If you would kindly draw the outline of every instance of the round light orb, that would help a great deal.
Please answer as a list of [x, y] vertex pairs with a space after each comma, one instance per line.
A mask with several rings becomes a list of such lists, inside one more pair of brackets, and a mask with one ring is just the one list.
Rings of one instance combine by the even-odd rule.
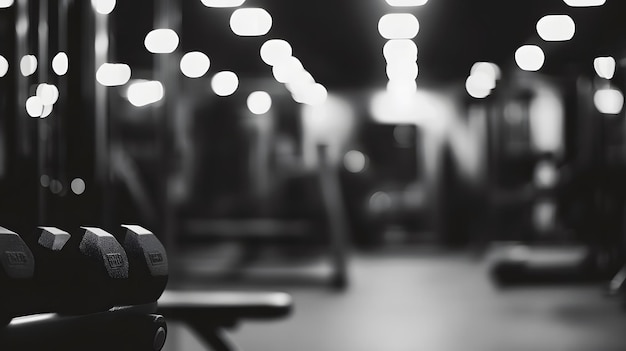
[[104, 15], [110, 14], [114, 9], [116, 5], [116, 0], [91, 0], [92, 6], [97, 13]]
[[546, 15], [537, 22], [536, 27], [537, 32], [542, 39], [546, 41], [566, 41], [572, 39], [575, 33], [575, 24], [572, 18], [567, 15]]
[[270, 96], [267, 92], [263, 91], [254, 91], [248, 96], [247, 100], [247, 104], [248, 108], [253, 114], [260, 115], [267, 113], [270, 109], [272, 104], [272, 100]]
[[100, 66], [96, 73], [96, 79], [99, 84], [106, 86], [118, 86], [126, 84], [130, 80], [131, 76], [131, 70], [129, 65], [118, 63], [105, 63]]
[[208, 72], [210, 65], [210, 60], [207, 55], [201, 52], [195, 51], [186, 53], [180, 60], [180, 69], [182, 73], [186, 76], [190, 78], [197, 78], [201, 77]]
[[23, 76], [27, 77], [35, 73], [37, 69], [38, 62], [36, 56], [32, 55], [26, 55], [21, 58], [20, 65], [20, 70]]
[[538, 71], [543, 65], [545, 61], [545, 55], [542, 49], [535, 45], [524, 45], [516, 50], [515, 55], [515, 60], [519, 68], [526, 71]]
[[263, 44], [260, 49], [260, 55], [263, 61], [268, 65], [273, 66], [285, 59], [292, 56], [292, 48], [290, 44], [286, 41], [281, 39], [270, 39]]
[[9, 63], [7, 59], [1, 55], [0, 56], [0, 77], [4, 77], [7, 73], [9, 68]]
[[170, 29], [155, 29], [147, 34], [144, 41], [144, 45], [149, 52], [154, 53], [171, 53], [175, 51], [178, 46], [179, 42], [179, 38], [177, 33]]
[[619, 114], [622, 110], [624, 102], [624, 98], [623, 94], [619, 90], [612, 88], [608, 88], [597, 90], [594, 94], [594, 104], [598, 111], [604, 114], [608, 114], [615, 115]]
[[36, 96], [30, 96], [26, 101], [25, 107], [27, 112], [30, 117], [38, 118], [42, 116], [44, 106], [40, 98]]
[[272, 16], [265, 10], [261, 8], [241, 8], [234, 11], [230, 19], [230, 27], [233, 32], [234, 33], [239, 36], [261, 36], [268, 33], [272, 26]]
[[69, 66], [69, 62], [67, 54], [64, 52], [58, 52], [54, 57], [52, 61], [52, 68], [55, 73], [59, 76], [61, 76], [65, 75], [68, 71]]
[[381, 17], [378, 23], [378, 31], [383, 38], [390, 39], [412, 39], [419, 33], [419, 22], [413, 14], [407, 13], [393, 13], [391, 14], [387, 14]]
[[81, 195], [86, 189], [86, 185], [83, 179], [79, 178], [74, 178], [76, 179], [73, 179], [70, 185], [71, 190], [77, 195]]
[[215, 94], [222, 97], [229, 96], [235, 93], [238, 88], [239, 82], [238, 76], [234, 72], [228, 71], [223, 71], [215, 74], [211, 81], [211, 87]]

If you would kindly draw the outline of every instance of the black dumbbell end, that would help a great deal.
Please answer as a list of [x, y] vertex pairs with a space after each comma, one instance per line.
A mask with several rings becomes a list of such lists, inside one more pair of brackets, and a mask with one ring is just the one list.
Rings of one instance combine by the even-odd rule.
[[31, 251], [22, 239], [18, 234], [4, 227], [0, 227], [0, 262], [2, 266], [3, 276], [9, 279], [32, 279], [34, 272], [35, 264], [33, 255]]
[[127, 255], [122, 247], [114, 236], [102, 229], [94, 227], [81, 227], [85, 232], [79, 244], [79, 250], [81, 254], [99, 263], [103, 264], [109, 277], [115, 279], [124, 279], [128, 278], [129, 266]]
[[42, 247], [54, 251], [58, 251], [62, 250], [65, 245], [70, 238], [70, 234], [58, 228], [54, 227], [48, 227], [40, 226], [41, 232], [38, 239], [38, 244]]
[[148, 269], [150, 277], [163, 276], [168, 276], [168, 260], [165, 248], [156, 236], [150, 231], [138, 225], [121, 225], [126, 231], [122, 244], [131, 262], [131, 272], [140, 265]]

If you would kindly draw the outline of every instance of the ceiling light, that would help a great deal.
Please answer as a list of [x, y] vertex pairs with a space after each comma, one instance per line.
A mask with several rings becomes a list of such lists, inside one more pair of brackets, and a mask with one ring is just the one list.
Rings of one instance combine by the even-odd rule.
[[272, 26], [272, 16], [265, 10], [261, 8], [242, 8], [234, 11], [230, 19], [230, 28], [236, 35], [243, 36], [261, 36], [268, 33]]
[[616, 66], [616, 60], [612, 57], [598, 57], [594, 59], [594, 68], [598, 76], [605, 79], [612, 79], [614, 75]]
[[291, 56], [292, 54], [292, 48], [290, 44], [286, 41], [281, 39], [270, 39], [263, 44], [260, 49], [260, 55], [263, 61], [267, 64], [271, 66], [275, 65], [282, 60]]
[[0, 77], [4, 77], [8, 71], [9, 67], [9, 64], [7, 60], [1, 54], [0, 56]]
[[33, 55], [27, 55], [23, 56], [20, 62], [20, 70], [23, 76], [29, 76], [35, 73], [37, 69], [37, 58]]
[[43, 105], [52, 105], [58, 101], [59, 93], [58, 89], [55, 85], [43, 83], [39, 84], [36, 90], [36, 96], [39, 97]]
[[247, 105], [250, 111], [254, 114], [260, 115], [267, 113], [270, 109], [272, 104], [272, 100], [270, 96], [267, 92], [263, 91], [254, 91], [248, 96], [247, 101]]
[[401, 61], [393, 61], [388, 63], [386, 67], [386, 73], [390, 81], [391, 80], [415, 80], [418, 75], [418, 66], [416, 62], [412, 61], [403, 62]]
[[527, 71], [538, 71], [543, 65], [545, 61], [545, 56], [542, 49], [535, 45], [524, 45], [517, 49], [515, 53], [515, 60], [520, 69]]
[[485, 82], [481, 80], [481, 79], [474, 75], [470, 75], [466, 80], [465, 86], [466, 90], [470, 96], [481, 99], [486, 97], [491, 93], [491, 88], [490, 88], [484, 84]]
[[394, 7], [406, 7], [421, 6], [427, 3], [429, 1], [427, 0], [386, 0], [387, 4]]
[[246, 0], [201, 0], [201, 1], [205, 6], [210, 7], [220, 8], [237, 7], [242, 5], [245, 1]]
[[572, 7], [588, 7], [599, 6], [603, 5], [606, 1], [607, 0], [564, 0], [564, 2], [568, 5]]
[[164, 97], [164, 92], [163, 85], [158, 81], [140, 81], [134, 83], [130, 85], [128, 89], [127, 96], [129, 102], [135, 106], [139, 107], [154, 103], [159, 101]]
[[198, 78], [202, 76], [208, 72], [210, 65], [210, 59], [202, 52], [195, 51], [186, 53], [180, 60], [180, 69], [182, 73], [186, 76], [190, 78]]
[[67, 54], [63, 52], [58, 52], [54, 57], [52, 61], [52, 68], [55, 73], [59, 76], [62, 76], [66, 74], [68, 70], [69, 66], [68, 58]]
[[567, 15], [548, 15], [541, 18], [537, 23], [536, 28], [537, 32], [542, 39], [546, 41], [566, 41], [573, 38], [575, 31], [575, 24], [572, 18]]
[[91, 0], [92, 5], [95, 11], [99, 13], [104, 15], [109, 14], [113, 11], [116, 5], [116, 0]]
[[601, 89], [595, 92], [594, 97], [594, 104], [598, 110], [600, 112], [604, 114], [618, 114], [621, 112], [624, 102], [624, 96], [619, 90], [611, 88]]
[[53, 109], [53, 105], [52, 104], [50, 105], [43, 105], [43, 109], [40, 118], [44, 118], [49, 116], [52, 113]]
[[392, 14], [387, 14], [381, 17], [378, 24], [378, 29], [381, 36], [387, 39], [412, 39], [419, 33], [419, 22], [414, 15], [407, 13], [394, 13]]
[[497, 80], [501, 78], [501, 71], [499, 67], [495, 63], [487, 62], [476, 62], [470, 70], [470, 75], [474, 75], [478, 73], [484, 74], [488, 76], [493, 80]]
[[129, 66], [125, 64], [117, 63], [105, 63], [100, 66], [96, 73], [96, 79], [101, 85], [108, 86], [118, 86], [126, 84], [130, 80], [131, 76], [131, 70]]
[[352, 173], [359, 173], [365, 170], [367, 163], [367, 159], [365, 155], [361, 152], [357, 150], [349, 150], [344, 156], [343, 160], [343, 164], [346, 169], [347, 170]]
[[42, 114], [44, 106], [40, 98], [36, 96], [31, 96], [26, 100], [26, 104], [25, 105], [27, 113], [32, 117], [40, 117]]
[[228, 96], [233, 94], [237, 90], [239, 83], [238, 77], [234, 72], [228, 71], [223, 71], [215, 74], [211, 81], [211, 86], [216, 95], [221, 96]]
[[390, 62], [400, 60], [416, 61], [417, 59], [418, 49], [416, 45], [412, 40], [406, 39], [396, 39], [392, 40], [388, 40], [385, 44], [383, 48], [383, 54], [387, 62]]
[[175, 51], [178, 46], [179, 42], [179, 38], [176, 32], [170, 29], [155, 29], [148, 33], [145, 37], [144, 44], [147, 50], [152, 53], [171, 53]]
[[318, 83], [314, 83], [309, 86], [303, 93], [303, 94], [300, 98], [302, 102], [308, 105], [314, 105], [312, 106], [323, 104], [327, 100], [328, 94], [327, 89], [322, 85]]
[[302, 63], [296, 58], [292, 56], [282, 60], [274, 66], [273, 65], [272, 72], [274, 77], [278, 82], [282, 83], [286, 83], [291, 81], [297, 78], [301, 73], [304, 69]]

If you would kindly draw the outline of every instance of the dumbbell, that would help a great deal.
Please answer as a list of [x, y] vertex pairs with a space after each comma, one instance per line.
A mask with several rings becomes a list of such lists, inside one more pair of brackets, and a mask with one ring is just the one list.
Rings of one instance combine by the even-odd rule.
[[12, 317], [43, 312], [58, 312], [64, 314], [83, 314], [108, 310], [114, 306], [143, 304], [155, 302], [164, 290], [168, 279], [168, 263], [165, 249], [153, 233], [137, 225], [122, 226], [124, 232], [119, 234], [120, 242], [111, 234], [99, 228], [83, 226], [76, 236], [55, 227], [39, 227], [36, 232], [23, 237], [5, 228], [0, 228], [0, 285], [0, 323], [9, 321]]
[[129, 277], [124, 295], [124, 303], [132, 305], [156, 302], [163, 292], [167, 284], [169, 275], [168, 260], [165, 248], [156, 236], [150, 231], [138, 225], [121, 225], [122, 230], [117, 236], [118, 239], [125, 251], [129, 261]]
[[75, 236], [55, 227], [39, 227], [35, 237], [36, 242], [31, 244], [37, 263], [35, 271], [35, 280], [40, 289], [44, 307], [50, 311], [66, 314], [81, 314], [105, 311], [118, 304], [119, 300], [123, 299], [124, 288], [128, 279], [129, 264], [125, 251], [114, 236], [100, 228], [92, 227], [81, 227], [79, 232]]
[[49, 227], [41, 227], [34, 250], [36, 257], [47, 263], [36, 270], [36, 281], [45, 283], [49, 290], [61, 292], [63, 296], [56, 298], [59, 303], [54, 309], [76, 313], [105, 310], [113, 306], [134, 305], [156, 302], [164, 290], [168, 280], [168, 261], [165, 248], [153, 233], [138, 225], [124, 225], [120, 233], [113, 235], [99, 228], [91, 227], [82, 227], [85, 232], [75, 237], [57, 228]]
[[35, 263], [33, 255], [29, 248], [18, 234], [4, 227], [0, 227], [0, 325], [5, 325], [14, 317], [25, 311], [32, 309], [32, 302], [34, 298], [34, 278]]

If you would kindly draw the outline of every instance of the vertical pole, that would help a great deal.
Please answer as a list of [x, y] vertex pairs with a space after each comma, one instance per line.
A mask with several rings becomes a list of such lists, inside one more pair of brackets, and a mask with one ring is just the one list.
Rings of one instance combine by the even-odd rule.
[[[49, 44], [48, 35], [49, 31], [48, 18], [48, 0], [39, 0], [39, 7], [38, 38], [38, 83], [43, 83], [48, 81], [48, 69], [49, 57], [48, 52]], [[36, 119], [37, 136], [36, 142], [37, 148], [37, 177], [47, 173], [46, 156], [48, 146], [51, 146], [48, 140], [49, 133], [48, 131], [50, 126], [47, 119]], [[45, 187], [38, 186], [37, 195], [38, 193], [38, 223], [43, 224], [47, 224], [47, 193]], [[55, 172], [55, 178], [58, 178], [58, 172]]]
[[[155, 55], [155, 76], [164, 86], [165, 94], [161, 109], [157, 111], [159, 124], [159, 146], [161, 158], [160, 200], [161, 224], [160, 232], [165, 246], [171, 254], [173, 267], [176, 265], [176, 240], [175, 236], [176, 228], [175, 210], [170, 192], [172, 141], [173, 136], [171, 132], [175, 126], [175, 121], [178, 117], [178, 110], [180, 84], [177, 73], [178, 61], [180, 57], [180, 46], [173, 53]], [[179, 0], [156, 0], [154, 17], [155, 23], [155, 28], [167, 28], [173, 30], [177, 33], [181, 32], [182, 13]]]

